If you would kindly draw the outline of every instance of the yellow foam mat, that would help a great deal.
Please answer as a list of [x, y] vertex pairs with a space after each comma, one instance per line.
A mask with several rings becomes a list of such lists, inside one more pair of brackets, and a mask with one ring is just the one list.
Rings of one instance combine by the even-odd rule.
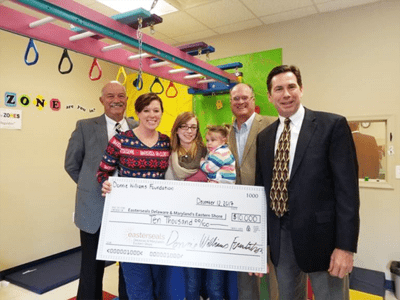
[[362, 292], [350, 289], [350, 300], [383, 300], [383, 297], [375, 295]]

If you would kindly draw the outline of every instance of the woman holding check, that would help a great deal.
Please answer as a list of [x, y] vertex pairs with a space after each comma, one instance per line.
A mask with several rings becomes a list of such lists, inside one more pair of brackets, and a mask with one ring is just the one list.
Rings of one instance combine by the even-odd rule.
[[[148, 93], [138, 97], [135, 103], [135, 110], [139, 120], [139, 126], [134, 129], [115, 135], [109, 142], [97, 173], [97, 179], [102, 185], [102, 195], [104, 196], [111, 191], [111, 185], [108, 179], [117, 169], [119, 177], [130, 177], [148, 179], [164, 179], [168, 164], [170, 153], [170, 142], [169, 137], [157, 131], [156, 129], [160, 123], [163, 112], [163, 105], [161, 99], [155, 93]], [[130, 263], [122, 262], [121, 265], [126, 283], [127, 291], [129, 299], [150, 300], [160, 298], [156, 293], [156, 284], [160, 281], [156, 279], [158, 266], [148, 264]]]

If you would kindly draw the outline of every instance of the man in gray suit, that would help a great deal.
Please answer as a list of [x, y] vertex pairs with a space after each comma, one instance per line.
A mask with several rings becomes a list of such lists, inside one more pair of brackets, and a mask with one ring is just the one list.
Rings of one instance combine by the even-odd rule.
[[[102, 284], [105, 262], [96, 260], [96, 255], [105, 198], [101, 196], [101, 187], [96, 178], [96, 173], [109, 140], [116, 132], [129, 130], [137, 126], [137, 121], [123, 118], [127, 103], [126, 89], [117, 80], [108, 83], [103, 87], [100, 100], [104, 107], [104, 114], [98, 117], [78, 121], [69, 141], [65, 159], [65, 169], [72, 179], [77, 183], [77, 187], [74, 220], [76, 225], [80, 230], [82, 254], [81, 269], [77, 299], [102, 299]], [[120, 299], [124, 298], [126, 294], [123, 277], [120, 270], [120, 283], [119, 287]]]
[[[263, 116], [255, 113], [255, 97], [253, 88], [249, 84], [239, 83], [232, 88], [230, 92], [231, 102], [231, 109], [236, 118], [229, 136], [229, 146], [236, 161], [236, 176], [237, 174], [236, 184], [249, 185], [255, 185], [256, 153], [256, 138], [259, 132], [276, 120], [276, 118]], [[260, 300], [259, 280], [256, 276], [251, 277], [248, 273], [238, 272], [238, 283], [239, 299], [244, 300]], [[270, 299], [278, 299], [277, 286], [274, 272], [270, 267], [269, 282], [269, 291]]]

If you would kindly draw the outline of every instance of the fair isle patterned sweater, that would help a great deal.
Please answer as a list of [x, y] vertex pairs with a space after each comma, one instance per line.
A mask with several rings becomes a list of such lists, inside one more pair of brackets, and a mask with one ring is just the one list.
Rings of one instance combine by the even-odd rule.
[[159, 133], [159, 138], [155, 145], [151, 147], [144, 145], [136, 136], [131, 129], [128, 131], [115, 135], [109, 142], [97, 173], [97, 179], [99, 183], [102, 183], [118, 169], [118, 177], [129, 177], [151, 179], [164, 179], [165, 173], [167, 169], [170, 153], [170, 141], [169, 137], [163, 134]]
[[235, 160], [233, 155], [229, 149], [227, 144], [218, 147], [212, 151], [208, 153], [206, 157], [204, 162], [200, 166], [202, 171], [206, 173], [209, 181], [214, 182], [231, 184], [235, 184], [236, 178], [235, 164]]

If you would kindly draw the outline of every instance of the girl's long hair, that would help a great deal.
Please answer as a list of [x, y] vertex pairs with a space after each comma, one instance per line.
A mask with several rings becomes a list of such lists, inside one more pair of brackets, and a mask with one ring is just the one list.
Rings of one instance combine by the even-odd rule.
[[[179, 114], [175, 121], [171, 131], [171, 148], [173, 152], [176, 151], [178, 152], [178, 155], [183, 155], [188, 154], [193, 158], [196, 154], [200, 147], [204, 147], [203, 139], [202, 138], [199, 127], [199, 122], [197, 118], [193, 112], [184, 112]], [[183, 125], [192, 119], [194, 117], [197, 123], [197, 128], [196, 135], [192, 143], [191, 147], [189, 151], [187, 151], [181, 146], [179, 137], [177, 133], [178, 129]]]

